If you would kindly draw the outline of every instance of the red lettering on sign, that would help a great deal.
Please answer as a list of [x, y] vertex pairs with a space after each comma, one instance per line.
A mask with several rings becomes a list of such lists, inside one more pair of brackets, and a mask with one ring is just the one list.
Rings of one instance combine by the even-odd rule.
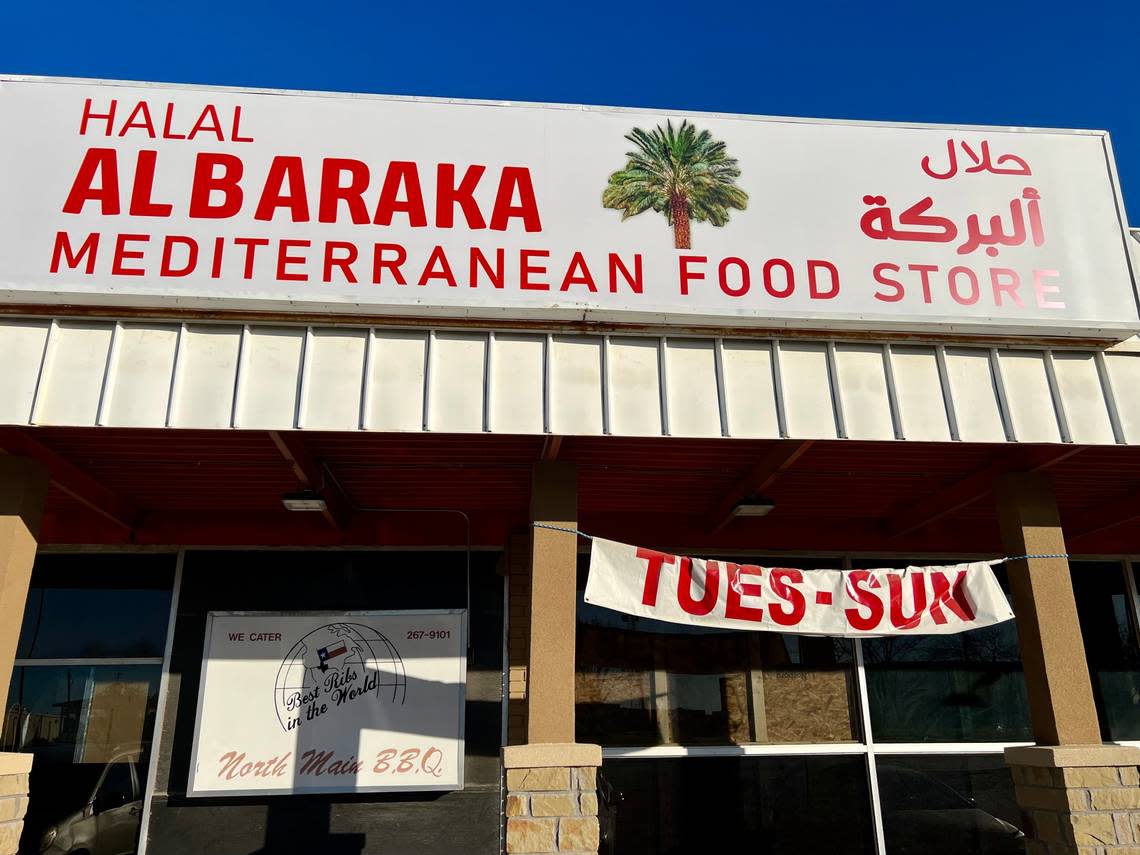
[[692, 591], [694, 579], [693, 568], [693, 559], [681, 556], [679, 565], [678, 584], [678, 600], [681, 607], [691, 615], [704, 616], [710, 614], [717, 602], [719, 589], [720, 567], [716, 561], [707, 561], [702, 581], [703, 589], [701, 600], [694, 599]]
[[118, 276], [145, 276], [145, 269], [126, 266], [124, 262], [144, 259], [144, 252], [140, 250], [131, 250], [127, 248], [127, 242], [140, 242], [145, 243], [149, 242], [149, 236], [142, 234], [128, 234], [124, 233], [117, 236], [112, 263], [112, 274]]
[[442, 246], [436, 245], [432, 251], [418, 281], [418, 286], [425, 286], [433, 279], [443, 280], [449, 287], [457, 287], [457, 283]]
[[99, 240], [99, 233], [90, 233], [86, 238], [77, 251], [73, 250], [68, 233], [61, 231], [56, 234], [50, 270], [53, 274], [59, 272], [61, 257], [70, 269], [76, 269], [85, 259], [85, 272], [89, 275], [93, 274], [94, 270]]
[[692, 280], [705, 280], [705, 275], [703, 271], [690, 271], [689, 266], [691, 262], [700, 263], [702, 264], [707, 263], [707, 256], [684, 255], [679, 257], [680, 277], [680, 292], [682, 296], [689, 296], [689, 282]]
[[[197, 262], [199, 249], [196, 241], [188, 236], [168, 235], [164, 241], [160, 272], [161, 277], [179, 277], [187, 275], [194, 270]], [[173, 263], [173, 250], [176, 243], [186, 248], [187, 254], [185, 263], [179, 267], [175, 267]]]
[[[408, 218], [408, 224], [413, 227], [423, 227], [427, 225], [427, 220], [417, 168], [415, 162], [393, 161], [389, 166], [380, 193], [373, 222], [377, 225], [390, 226], [395, 213], [405, 213]], [[402, 186], [404, 190], [404, 198], [399, 198]]]
[[739, 565], [728, 562], [726, 569], [728, 583], [725, 618], [761, 622], [763, 617], [763, 608], [759, 606], [754, 607], [742, 605], [742, 597], [761, 597], [763, 590], [761, 582], [750, 583], [742, 580], [744, 576], [760, 579], [763, 573], [762, 568], [752, 565]]
[[903, 596], [903, 575], [891, 573], [887, 577], [890, 604], [889, 615], [890, 622], [896, 629], [905, 630], [912, 629], [919, 625], [926, 607], [927, 597], [925, 578], [922, 573], [914, 573], [910, 575], [913, 597], [913, 611], [910, 616], [904, 615]]
[[[400, 266], [406, 261], [407, 255], [406, 250], [398, 244], [386, 244], [376, 243], [374, 251], [373, 284], [381, 284], [381, 270], [389, 269], [398, 285], [406, 285], [406, 281], [400, 270]], [[390, 260], [383, 257], [386, 250], [394, 250], [396, 257]]]
[[484, 271], [492, 286], [497, 289], [503, 289], [505, 282], [505, 251], [501, 247], [496, 249], [495, 264], [493, 268], [483, 251], [475, 246], [470, 249], [469, 285], [473, 288], [477, 287], [480, 268]]
[[974, 610], [967, 597], [963, 586], [966, 578], [966, 571], [962, 570], [958, 572], [956, 579], [951, 582], [942, 571], [932, 570], [930, 574], [933, 588], [933, 600], [930, 607], [930, 613], [936, 624], [947, 624], [947, 618], [942, 609], [943, 605], [960, 619], [964, 621], [973, 621], [975, 617]]
[[568, 291], [571, 285], [585, 285], [590, 293], [596, 293], [597, 289], [592, 275], [586, 263], [582, 253], [579, 251], [574, 253], [561, 284], [560, 291]]
[[860, 608], [849, 608], [844, 610], [849, 626], [860, 631], [870, 631], [878, 627], [883, 617], [884, 609], [882, 601], [869, 589], [881, 587], [879, 581], [867, 570], [854, 570], [846, 574], [846, 592], [851, 599], [859, 604]]
[[543, 258], [549, 258], [550, 252], [546, 250], [536, 250], [522, 249], [520, 253], [520, 288], [524, 290], [533, 290], [544, 291], [549, 290], [549, 282], [532, 281], [531, 274], [545, 274], [547, 270], [546, 266], [534, 265], [530, 263], [532, 257]]
[[[104, 215], [117, 215], [120, 211], [118, 176], [116, 150], [107, 148], [92, 148], [87, 151], [76, 175], [75, 180], [62, 209], [64, 213], [79, 214], [87, 201], [95, 201], [100, 203], [100, 213]], [[94, 185], [97, 176], [100, 180], [98, 186]]]
[[145, 130], [148, 136], [153, 139], [156, 137], [154, 126], [147, 102], [141, 100], [131, 112], [127, 120], [120, 130], [118, 136], [123, 137], [129, 130], [136, 129]]
[[[526, 232], [542, 231], [537, 204], [529, 170], [524, 167], [514, 167], [508, 166], [503, 168], [490, 222], [490, 230], [505, 231], [511, 219], [516, 218], [521, 219]], [[512, 204], [517, 190], [519, 204]]]
[[[264, 187], [254, 215], [255, 220], [271, 221], [278, 207], [287, 209], [293, 222], [308, 222], [310, 217], [302, 161], [299, 157], [277, 156], [271, 163]], [[284, 190], [287, 182], [289, 191]]]
[[311, 240], [281, 240], [279, 244], [276, 277], [279, 281], [308, 281], [308, 276], [304, 271], [294, 272], [288, 270], [288, 265], [304, 264], [307, 258], [302, 255], [290, 255], [289, 250], [295, 248], [301, 249], [311, 247]]
[[643, 293], [643, 279], [642, 256], [639, 252], [633, 256], [634, 265], [634, 271], [632, 275], [617, 253], [609, 253], [609, 287], [611, 293], [618, 293], [618, 273], [620, 272], [633, 293], [639, 294]]
[[[323, 160], [318, 219], [320, 223], [336, 223], [339, 202], [343, 201], [347, 204], [351, 219], [354, 224], [364, 224], [371, 222], [362, 196], [369, 184], [369, 171], [367, 165], [356, 159], [327, 158]], [[348, 173], [349, 181], [347, 185], [340, 184], [342, 173]]]
[[[358, 252], [355, 244], [339, 241], [328, 241], [325, 246], [323, 274], [323, 281], [327, 283], [332, 281], [332, 271], [333, 267], [339, 268], [347, 283], [352, 284], [357, 284], [357, 278], [349, 266], [357, 260]], [[335, 255], [339, 251], [344, 251], [344, 256]]]
[[454, 223], [454, 206], [459, 205], [470, 229], [484, 229], [486, 224], [473, 194], [480, 179], [486, 168], [481, 165], [469, 165], [459, 185], [455, 184], [455, 164], [442, 163], [437, 166], [436, 224], [438, 228], [452, 228]]
[[158, 152], [154, 150], [143, 150], [138, 153], [130, 206], [130, 215], [137, 216], [169, 217], [174, 207], [168, 203], [156, 203], [152, 201], [152, 196], [156, 161]]
[[[243, 171], [242, 161], [236, 156], [223, 153], [202, 152], [197, 155], [193, 177], [189, 214], [191, 218], [221, 219], [234, 216], [240, 211], [243, 199], [243, 192], [239, 184]], [[222, 201], [212, 205], [212, 194], [216, 192], [222, 194]], [[222, 167], [221, 175], [215, 175], [215, 167]]]
[[656, 603], [662, 566], [666, 563], [672, 565], [675, 561], [676, 556], [638, 547], [636, 553], [638, 558], [647, 560], [646, 576], [643, 591], [642, 604], [653, 607]]
[[110, 136], [112, 132], [112, 127], [117, 106], [117, 99], [111, 99], [108, 113], [98, 114], [92, 112], [92, 98], [86, 98], [81, 119], [79, 134], [84, 136], [87, 132], [88, 122], [93, 119], [106, 120], [106, 126], [104, 132], [104, 136]]
[[770, 586], [776, 597], [788, 604], [788, 607], [777, 603], [770, 604], [769, 615], [775, 623], [785, 626], [797, 625], [803, 618], [806, 610], [806, 599], [797, 586], [803, 582], [803, 575], [800, 570], [792, 568], [772, 568], [770, 575]]

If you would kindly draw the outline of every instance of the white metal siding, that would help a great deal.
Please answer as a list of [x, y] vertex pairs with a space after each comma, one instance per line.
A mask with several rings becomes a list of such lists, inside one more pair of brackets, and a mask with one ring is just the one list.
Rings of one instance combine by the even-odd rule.
[[622, 335], [607, 336], [510, 332], [147, 321], [0, 319], [0, 423], [20, 425], [339, 430], [594, 434], [629, 436], [899, 439], [922, 441], [1140, 443], [1140, 349], [1123, 347], [1101, 352], [1024, 348]]

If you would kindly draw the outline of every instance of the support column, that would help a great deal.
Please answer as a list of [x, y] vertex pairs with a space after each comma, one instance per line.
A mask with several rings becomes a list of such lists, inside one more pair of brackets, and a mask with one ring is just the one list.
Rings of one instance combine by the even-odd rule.
[[507, 819], [506, 850], [509, 855], [532, 853], [536, 855], [596, 855], [601, 840], [598, 815], [597, 772], [602, 760], [601, 748], [595, 745], [555, 744], [531, 744], [504, 748], [507, 790], [505, 812]]
[[[1041, 745], [1101, 744], [1099, 724], [1080, 629], [1068, 562], [1065, 558], [1015, 560], [1007, 565], [1016, 616], [1021, 656], [1024, 669], [1035, 741]], [[1009, 555], [1067, 553], [1055, 500], [1048, 479], [1040, 473], [1004, 475], [994, 483], [1003, 548]]]
[[532, 485], [532, 535], [526, 699], [527, 744], [504, 747], [503, 762], [506, 772], [506, 849], [508, 853], [596, 855], [600, 838], [598, 814], [597, 770], [603, 760], [600, 746], [575, 744], [575, 640], [577, 593], [577, 534], [539, 526], [545, 525], [574, 530], [577, 525], [577, 473], [574, 464], [545, 460], [535, 466]]
[[[528, 676], [528, 743], [574, 743], [576, 588], [577, 566], [577, 536], [571, 532], [552, 530], [536, 526], [533, 530], [530, 624], [531, 631]], [[532, 519], [536, 523], [574, 530], [577, 525], [577, 468], [571, 463], [548, 461], [535, 465], [532, 486]]]
[[[48, 485], [48, 473], [39, 463], [25, 458], [0, 457], [0, 711], [7, 713], [7, 696], [37, 545], [37, 537]], [[27, 805], [28, 779], [33, 759], [30, 754], [0, 753], [0, 855], [14, 855], [17, 850]]]
[[[1027, 855], [1101, 855], [1107, 852], [1140, 852], [1140, 822], [1139, 749], [1103, 744], [1080, 628], [1068, 561], [1064, 558], [1028, 558], [1007, 564], [1036, 747], [1006, 749], [1005, 758], [1011, 769], [1028, 839]], [[1062, 555], [1067, 552], [1052, 487], [1043, 473], [1002, 475], [994, 484], [1003, 548], [1010, 555]]]

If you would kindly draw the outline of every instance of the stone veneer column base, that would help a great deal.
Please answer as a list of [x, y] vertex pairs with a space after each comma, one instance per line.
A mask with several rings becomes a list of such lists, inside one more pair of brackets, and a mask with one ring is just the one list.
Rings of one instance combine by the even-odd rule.
[[596, 855], [599, 845], [598, 801], [596, 775], [602, 761], [601, 747], [595, 745], [573, 744], [530, 744], [504, 747], [503, 764], [506, 771], [506, 851], [511, 855]]
[[23, 820], [28, 806], [29, 776], [33, 758], [32, 754], [10, 753], [0, 753], [0, 855], [16, 855], [23, 827]]
[[1049, 747], [1045, 746], [1007, 748], [1004, 756], [1014, 778], [1017, 801], [1024, 815], [1028, 855], [1140, 855], [1140, 748], [1106, 745]]

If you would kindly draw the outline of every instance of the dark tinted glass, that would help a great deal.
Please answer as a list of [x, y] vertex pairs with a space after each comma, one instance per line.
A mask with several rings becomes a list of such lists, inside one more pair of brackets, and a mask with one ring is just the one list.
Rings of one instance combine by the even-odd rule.
[[127, 762], [114, 762], [109, 765], [96, 793], [94, 806], [97, 813], [114, 809], [130, 802], [136, 798], [131, 769], [131, 764]]
[[[787, 635], [771, 632], [739, 632], [651, 620], [585, 604], [581, 592], [585, 589], [589, 556], [580, 557], [577, 641], [576, 720], [577, 740], [612, 746], [826, 743], [856, 741], [861, 737], [856, 703], [853, 647], [848, 640]], [[749, 557], [737, 559], [762, 566], [793, 565], [806, 568], [835, 566], [835, 559]]]
[[19, 658], [162, 657], [168, 620], [175, 556], [167, 555], [50, 555], [37, 558], [23, 620], [17, 651]]
[[[31, 666], [15, 668], [9, 691], [0, 750], [30, 752], [35, 755], [29, 786], [35, 797], [29, 801], [19, 853], [38, 853], [40, 841], [46, 830], [55, 827], [61, 836], [91, 832], [87, 826], [79, 827], [85, 804], [102, 811], [122, 807], [123, 814], [116, 822], [98, 830], [98, 844], [116, 847], [94, 851], [133, 852], [138, 832], [138, 812], [123, 806], [137, 797], [130, 774], [131, 763], [136, 767], [139, 786], [144, 787], [154, 722], [161, 665], [138, 666]], [[96, 799], [96, 787], [105, 770], [107, 775]]]
[[855, 741], [858, 737], [852, 648], [848, 640], [794, 636], [765, 632], [735, 632], [666, 623], [617, 613], [579, 601], [577, 637], [577, 740], [607, 745], [786, 743]]
[[1019, 828], [1020, 812], [1015, 800], [1011, 776], [1000, 755], [966, 756], [881, 756], [876, 760], [887, 855], [1015, 855], [1024, 852], [1024, 837]]
[[51, 763], [70, 764], [102, 764], [124, 753], [136, 753], [148, 748], [161, 670], [159, 665], [106, 666], [32, 666], [15, 668], [10, 686], [0, 750], [36, 753], [35, 768]]
[[1111, 740], [1140, 740], [1140, 650], [1131, 618], [1123, 566], [1116, 562], [1070, 562], [1071, 574], [1086, 653], [1100, 715], [1101, 728], [1105, 738]]
[[[1032, 740], [1025, 684], [1019, 654], [1015, 620], [955, 635], [878, 638], [864, 640], [863, 645], [872, 728], [876, 742], [911, 742], [1028, 741]], [[858, 562], [861, 567], [889, 567], [950, 562], [869, 560]], [[1008, 586], [1003, 567], [994, 570], [1008, 597]]]
[[737, 852], [752, 855], [870, 855], [873, 850], [866, 768], [863, 757], [807, 757], [801, 758], [718, 757], [641, 760], [607, 760], [603, 766], [599, 810], [604, 837], [599, 855], [689, 855], [693, 853]]

